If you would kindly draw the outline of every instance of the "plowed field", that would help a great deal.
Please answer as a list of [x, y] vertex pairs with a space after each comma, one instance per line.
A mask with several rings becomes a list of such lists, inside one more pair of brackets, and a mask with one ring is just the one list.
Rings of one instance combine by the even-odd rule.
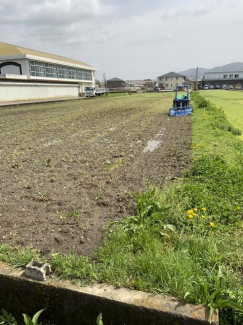
[[0, 173], [1, 177], [0, 190], [0, 243], [13, 243], [20, 245], [30, 245], [40, 250], [45, 255], [53, 251], [67, 253], [73, 250], [80, 254], [92, 255], [102, 241], [102, 235], [110, 221], [117, 220], [123, 216], [134, 212], [134, 204], [129, 193], [145, 190], [150, 184], [162, 185], [166, 181], [170, 181], [177, 177], [190, 161], [191, 131], [190, 117], [169, 118], [167, 113], [172, 101], [172, 94], [136, 94], [138, 95], [113, 97], [18, 107], [0, 109]]

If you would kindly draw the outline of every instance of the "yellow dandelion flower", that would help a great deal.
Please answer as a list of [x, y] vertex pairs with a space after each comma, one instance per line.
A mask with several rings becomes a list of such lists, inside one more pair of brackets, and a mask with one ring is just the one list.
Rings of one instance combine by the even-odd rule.
[[206, 211], [206, 208], [204, 207], [203, 206], [202, 211]]
[[242, 208], [239, 206], [237, 206], [237, 210], [240, 210]]
[[187, 212], [188, 214], [192, 214], [193, 212], [193, 210], [188, 210]]
[[202, 214], [202, 218], [205, 219], [207, 217], [203, 215]]
[[193, 215], [189, 215], [189, 218], [192, 219], [193, 217]]
[[197, 214], [196, 213], [192, 213], [193, 216], [197, 216]]
[[194, 208], [194, 211], [197, 212], [199, 210], [196, 208]]
[[215, 223], [214, 222], [210, 222], [210, 226], [213, 227], [215, 226]]

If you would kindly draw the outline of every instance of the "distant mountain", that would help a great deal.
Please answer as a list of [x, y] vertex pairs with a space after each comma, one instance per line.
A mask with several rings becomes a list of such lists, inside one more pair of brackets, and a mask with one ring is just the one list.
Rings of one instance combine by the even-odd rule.
[[[202, 68], [200, 67], [198, 70], [198, 76], [200, 79], [202, 75], [206, 72], [220, 72], [239, 71], [243, 71], [243, 62], [236, 62], [228, 64], [222, 66], [218, 66], [210, 69]], [[196, 68], [192, 68], [179, 72], [179, 73], [189, 78], [190, 79], [195, 80], [196, 72]]]
[[237, 62], [233, 63], [227, 64], [223, 66], [218, 66], [209, 70], [209, 71], [214, 72], [228, 72], [233, 71], [231, 72], [236, 71], [243, 71], [243, 62]]
[[[187, 70], [181, 71], [178, 73], [181, 74], [189, 78], [190, 79], [195, 80], [196, 74], [196, 68], [192, 68]], [[200, 67], [198, 70], [198, 78], [202, 78], [201, 77], [205, 72], [209, 70], [210, 69], [202, 68]]]

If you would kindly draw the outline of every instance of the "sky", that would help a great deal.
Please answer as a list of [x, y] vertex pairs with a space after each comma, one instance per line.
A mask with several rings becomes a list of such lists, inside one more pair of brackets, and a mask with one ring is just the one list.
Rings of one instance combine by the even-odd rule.
[[177, 72], [198, 66], [206, 68], [211, 68], [229, 63], [243, 61], [243, 0], [138, 0], [0, 0], [0, 41], [7, 43], [55, 54], [79, 60], [97, 68], [96, 78], [102, 81], [104, 72], [107, 79], [117, 77], [126, 80], [130, 80], [150, 78], [154, 79], [160, 75], [172, 71]]

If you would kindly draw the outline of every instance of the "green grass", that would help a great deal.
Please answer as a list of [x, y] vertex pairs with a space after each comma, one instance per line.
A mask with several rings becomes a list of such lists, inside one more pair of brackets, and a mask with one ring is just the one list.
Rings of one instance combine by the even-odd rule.
[[[21, 323], [18, 323], [12, 314], [3, 309], [1, 310], [0, 311], [0, 325], [20, 325], [24, 323], [19, 324]], [[42, 322], [39, 323], [38, 320], [40, 316], [45, 310], [46, 309], [41, 309], [43, 310], [39, 310], [32, 318], [29, 316], [25, 314], [22, 314], [24, 322], [25, 325], [42, 325]], [[103, 325], [102, 316], [102, 314], [99, 314], [96, 321], [96, 325]], [[50, 323], [48, 321], [48, 324], [46, 323], [44, 324], [48, 325]]]
[[0, 309], [0, 325], [18, 325], [16, 320], [11, 313], [9, 313], [5, 310], [3, 308], [2, 312]]
[[12, 246], [6, 244], [2, 244], [1, 246], [0, 244], [0, 261], [9, 263], [13, 266], [17, 268], [18, 267], [24, 267], [32, 260], [36, 259], [40, 259], [40, 255], [37, 251], [32, 249], [29, 247], [22, 249], [24, 248], [18, 247], [10, 247]]
[[[228, 119], [235, 127], [239, 129], [243, 132], [243, 91], [237, 91], [217, 90], [210, 90], [206, 91], [202, 91], [199, 93], [218, 107], [221, 107], [224, 111]], [[240, 137], [242, 141], [243, 139], [243, 133]]]
[[[236, 138], [235, 131], [225, 117], [224, 113], [207, 102], [205, 108], [196, 108], [193, 119], [193, 159], [191, 170], [186, 173], [183, 179], [176, 181], [172, 186], [149, 191], [136, 197], [137, 201], [137, 212], [135, 216], [127, 218], [121, 223], [115, 224], [106, 235], [103, 246], [96, 256], [96, 263], [94, 271], [99, 281], [146, 291], [173, 295], [182, 299], [210, 306], [212, 311], [216, 308], [221, 308], [221, 324], [242, 324], [243, 320], [241, 313], [237, 310], [232, 312], [235, 303], [242, 305], [243, 296], [242, 291], [242, 276], [243, 262], [241, 258], [243, 251], [242, 245], [243, 169], [242, 161], [243, 157], [243, 144]], [[201, 100], [198, 96], [194, 94], [194, 99], [197, 107]], [[195, 210], [188, 214], [187, 210]]]
[[[221, 324], [239, 325], [243, 323], [243, 283], [242, 278], [243, 262], [242, 258], [243, 254], [243, 144], [237, 137], [237, 131], [226, 118], [224, 112], [202, 98], [198, 94], [194, 94], [193, 99], [195, 108], [192, 120], [193, 126], [192, 161], [191, 168], [184, 173], [183, 177], [172, 184], [161, 189], [153, 188], [145, 193], [136, 194], [134, 198], [137, 203], [137, 210], [134, 216], [125, 217], [122, 221], [111, 224], [105, 235], [103, 244], [92, 260], [72, 253], [68, 256], [54, 254], [50, 261], [57, 274], [72, 279], [78, 279], [84, 282], [104, 282], [119, 286], [123, 286], [148, 292], [169, 294], [192, 303], [199, 303], [209, 306], [213, 314], [216, 307], [220, 309]], [[0, 259], [14, 265], [23, 266], [33, 257], [28, 249], [23, 253], [4, 246], [0, 252]]]
[[[237, 141], [236, 134], [237, 136], [237, 130], [232, 125], [226, 118], [223, 110], [217, 109], [215, 105], [213, 109], [209, 110], [205, 109], [198, 110], [193, 117], [193, 154], [199, 156], [203, 154], [213, 154], [215, 155], [219, 154], [225, 157], [227, 156], [227, 162], [234, 163], [238, 163], [239, 159], [238, 153], [242, 149], [242, 145], [241, 141]], [[224, 93], [219, 91], [219, 95], [220, 94]]]

